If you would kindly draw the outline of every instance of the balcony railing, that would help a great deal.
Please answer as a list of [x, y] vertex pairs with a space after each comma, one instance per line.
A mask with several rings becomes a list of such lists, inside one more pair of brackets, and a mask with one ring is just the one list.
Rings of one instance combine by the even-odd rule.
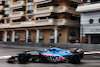
[[10, 24], [6, 23], [8, 24], [0, 24], [0, 28], [9, 28]]
[[25, 21], [23, 22], [16, 22], [4, 24], [0, 24], [0, 28], [12, 28], [25, 27], [29, 27], [34, 26], [35, 22], [33, 21]]
[[44, 19], [40, 20], [36, 20], [35, 22], [35, 26], [40, 26], [51, 25], [55, 25], [56, 23], [57, 22], [53, 19]]
[[29, 27], [34, 26], [34, 23], [36, 22], [32, 21], [26, 21], [22, 22], [14, 22], [10, 24], [10, 28], [23, 27]]
[[52, 2], [52, 0], [34, 0], [34, 3], [41, 4], [45, 3]]
[[48, 6], [48, 7], [36, 8], [38, 9], [34, 10], [34, 14], [38, 14], [45, 13], [54, 12], [54, 7], [52, 6]]
[[29, 27], [34, 26], [35, 22], [36, 21], [28, 21], [24, 22], [21, 22], [21, 26], [24, 27]]
[[77, 21], [72, 20], [68, 19], [57, 19], [56, 22], [57, 22], [56, 25], [67, 25], [71, 26], [75, 25], [79, 25], [79, 22]]
[[96, 4], [100, 3], [100, 1], [97, 1], [88, 3], [79, 4], [79, 6], [83, 6], [87, 5]]
[[0, 6], [0, 10], [3, 10], [4, 7], [1, 5]]
[[81, 0], [70, 0], [78, 3], [81, 3]]
[[4, 24], [2, 24], [1, 23], [0, 28], [14, 28], [23, 27], [27, 27], [40, 26], [45, 26], [50, 25], [48, 26], [55, 25], [60, 25], [58, 26], [63, 25], [74, 26], [80, 24], [78, 22], [68, 19], [44, 19], [40, 20], [30, 21], [16, 22]]
[[96, 2], [94, 2], [81, 4], [81, 6], [78, 6], [76, 10], [78, 12], [87, 12], [100, 10], [100, 6], [99, 8], [100, 4], [100, 1]]
[[74, 10], [76, 9], [68, 6], [60, 6], [56, 7], [52, 6], [47, 6], [49, 7], [36, 8], [38, 9], [34, 10], [34, 14], [38, 14], [47, 13], [55, 12], [56, 13], [67, 12], [73, 14], [79, 15], [81, 13], [79, 13]]
[[79, 13], [74, 10], [76, 9], [69, 6], [60, 6], [55, 8], [55, 12], [59, 13], [62, 12], [67, 12], [73, 14], [79, 15]]
[[10, 18], [15, 17], [23, 16], [24, 14], [24, 12], [23, 11], [19, 11], [19, 12], [12, 13], [10, 14]]
[[15, 8], [13, 9], [18, 8], [19, 8], [25, 5], [25, 2], [23, 1], [19, 1], [12, 3], [11, 5], [10, 3], [10, 8]]

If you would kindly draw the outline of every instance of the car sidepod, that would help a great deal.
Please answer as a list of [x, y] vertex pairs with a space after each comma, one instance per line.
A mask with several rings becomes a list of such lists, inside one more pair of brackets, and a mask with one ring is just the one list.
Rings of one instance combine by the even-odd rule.
[[43, 56], [47, 58], [47, 60], [51, 61], [52, 62], [64, 61], [66, 59], [64, 57], [60, 55], [50, 54], [43, 54]]

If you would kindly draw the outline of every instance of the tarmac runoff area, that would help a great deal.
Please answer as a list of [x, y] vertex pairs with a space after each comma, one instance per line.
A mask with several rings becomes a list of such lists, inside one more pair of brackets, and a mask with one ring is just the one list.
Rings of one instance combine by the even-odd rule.
[[[38, 49], [48, 49], [48, 47], [32, 47], [28, 46], [30, 47], [26, 46], [19, 46], [15, 45], [17, 46], [13, 45], [6, 45], [0, 44], [0, 48], [4, 49], [2, 48], [7, 49], [5, 48], [10, 49], [11, 48], [12, 49], [16, 49], [14, 50], [19, 49], [27, 50], [34, 51]], [[96, 58], [100, 58], [99, 56], [95, 56], [98, 55], [100, 55], [100, 51], [86, 51], [85, 50], [84, 55], [95, 55], [92, 57]], [[6, 53], [6, 55], [4, 54], [5, 55], [0, 55], [0, 59], [6, 59], [12, 56], [13, 55], [17, 54], [15, 53], [12, 53], [10, 56], [9, 53]], [[21, 51], [20, 52], [18, 51], [17, 53], [20, 53]], [[68, 50], [70, 49], [66, 49], [64, 50]], [[71, 49], [72, 49], [72, 48], [71, 47]], [[2, 52], [2, 51], [1, 50], [1, 52]]]
[[79, 64], [64, 63], [39, 63], [29, 62], [25, 64], [21, 64], [17, 62], [19, 61], [17, 61], [14, 63], [9, 63], [5, 62], [8, 60], [6, 59], [12, 56], [12, 55], [16, 55], [16, 54], [21, 52], [25, 50], [35, 51], [37, 49], [41, 49], [41, 47], [33, 47], [35, 48], [31, 47], [32, 48], [28, 47], [23, 48], [19, 46], [19, 48], [9, 47], [0, 47], [0, 67], [100, 67], [100, 52], [98, 51], [85, 51], [85, 54], [83, 59], [81, 59], [81, 63]]

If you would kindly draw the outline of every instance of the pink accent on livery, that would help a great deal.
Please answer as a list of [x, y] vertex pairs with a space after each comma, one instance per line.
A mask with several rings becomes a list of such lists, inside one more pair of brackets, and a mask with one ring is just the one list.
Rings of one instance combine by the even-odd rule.
[[66, 59], [64, 57], [59, 55], [53, 54], [43, 54], [44, 58], [45, 57], [50, 61], [64, 61]]

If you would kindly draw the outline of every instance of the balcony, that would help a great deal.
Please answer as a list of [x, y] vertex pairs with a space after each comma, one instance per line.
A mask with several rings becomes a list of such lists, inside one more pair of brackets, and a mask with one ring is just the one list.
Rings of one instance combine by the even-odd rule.
[[1, 4], [0, 6], [0, 10], [3, 10], [4, 8]]
[[52, 6], [47, 6], [49, 7], [36, 8], [38, 9], [34, 10], [34, 14], [39, 14], [37, 15], [42, 14], [44, 14], [53, 12], [57, 13], [66, 12], [73, 14], [79, 15], [81, 14], [77, 12], [74, 10], [76, 9], [68, 6], [60, 6], [56, 7]]
[[93, 3], [95, 4], [89, 3], [85, 3], [85, 4], [78, 6], [76, 10], [78, 12], [87, 12], [100, 10], [100, 3]]
[[16, 2], [15, 2], [11, 4], [10, 3], [10, 8], [16, 9], [19, 8], [23, 8], [21, 7], [25, 5], [25, 2], [23, 1], [18, 1]]
[[12, 13], [10, 14], [10, 18], [20, 17], [24, 16], [24, 12], [23, 11], [19, 11], [19, 12]]
[[34, 0], [34, 3], [41, 4], [45, 3], [52, 2], [52, 0]]
[[33, 21], [25, 21], [23, 22], [16, 22], [4, 24], [0, 24], [0, 28], [12, 28], [25, 27], [30, 27], [34, 26], [35, 22]]
[[70, 0], [78, 3], [81, 3], [81, 0]]
[[44, 19], [42, 20], [37, 20], [35, 21], [35, 25], [33, 26], [42, 26], [51, 25], [55, 25], [56, 23], [57, 22], [53, 19]]
[[9, 28], [10, 24], [6, 23], [8, 24], [0, 24], [0, 28]]
[[22, 22], [14, 22], [10, 24], [10, 28], [14, 28], [21, 27], [29, 27], [34, 26], [35, 21], [34, 23], [34, 21], [24, 21]]
[[34, 26], [35, 22], [36, 21], [27, 21], [25, 22], [21, 22], [21, 27], [30, 27]]
[[77, 12], [74, 10], [76, 9], [68, 6], [58, 6], [60, 7], [56, 7], [55, 10], [56, 13], [67, 12], [73, 14], [79, 15], [81, 14]]
[[74, 25], [79, 25], [79, 22], [77, 21], [72, 20], [68, 19], [57, 19], [56, 22], [57, 22], [56, 25], [63, 25], [74, 26], [72, 25], [76, 26]]
[[34, 14], [36, 14], [47, 13], [54, 12], [54, 7], [52, 6], [48, 6], [48, 7], [36, 8], [38, 9], [34, 10]]
[[3, 19], [3, 15], [0, 15], [0, 19]]

